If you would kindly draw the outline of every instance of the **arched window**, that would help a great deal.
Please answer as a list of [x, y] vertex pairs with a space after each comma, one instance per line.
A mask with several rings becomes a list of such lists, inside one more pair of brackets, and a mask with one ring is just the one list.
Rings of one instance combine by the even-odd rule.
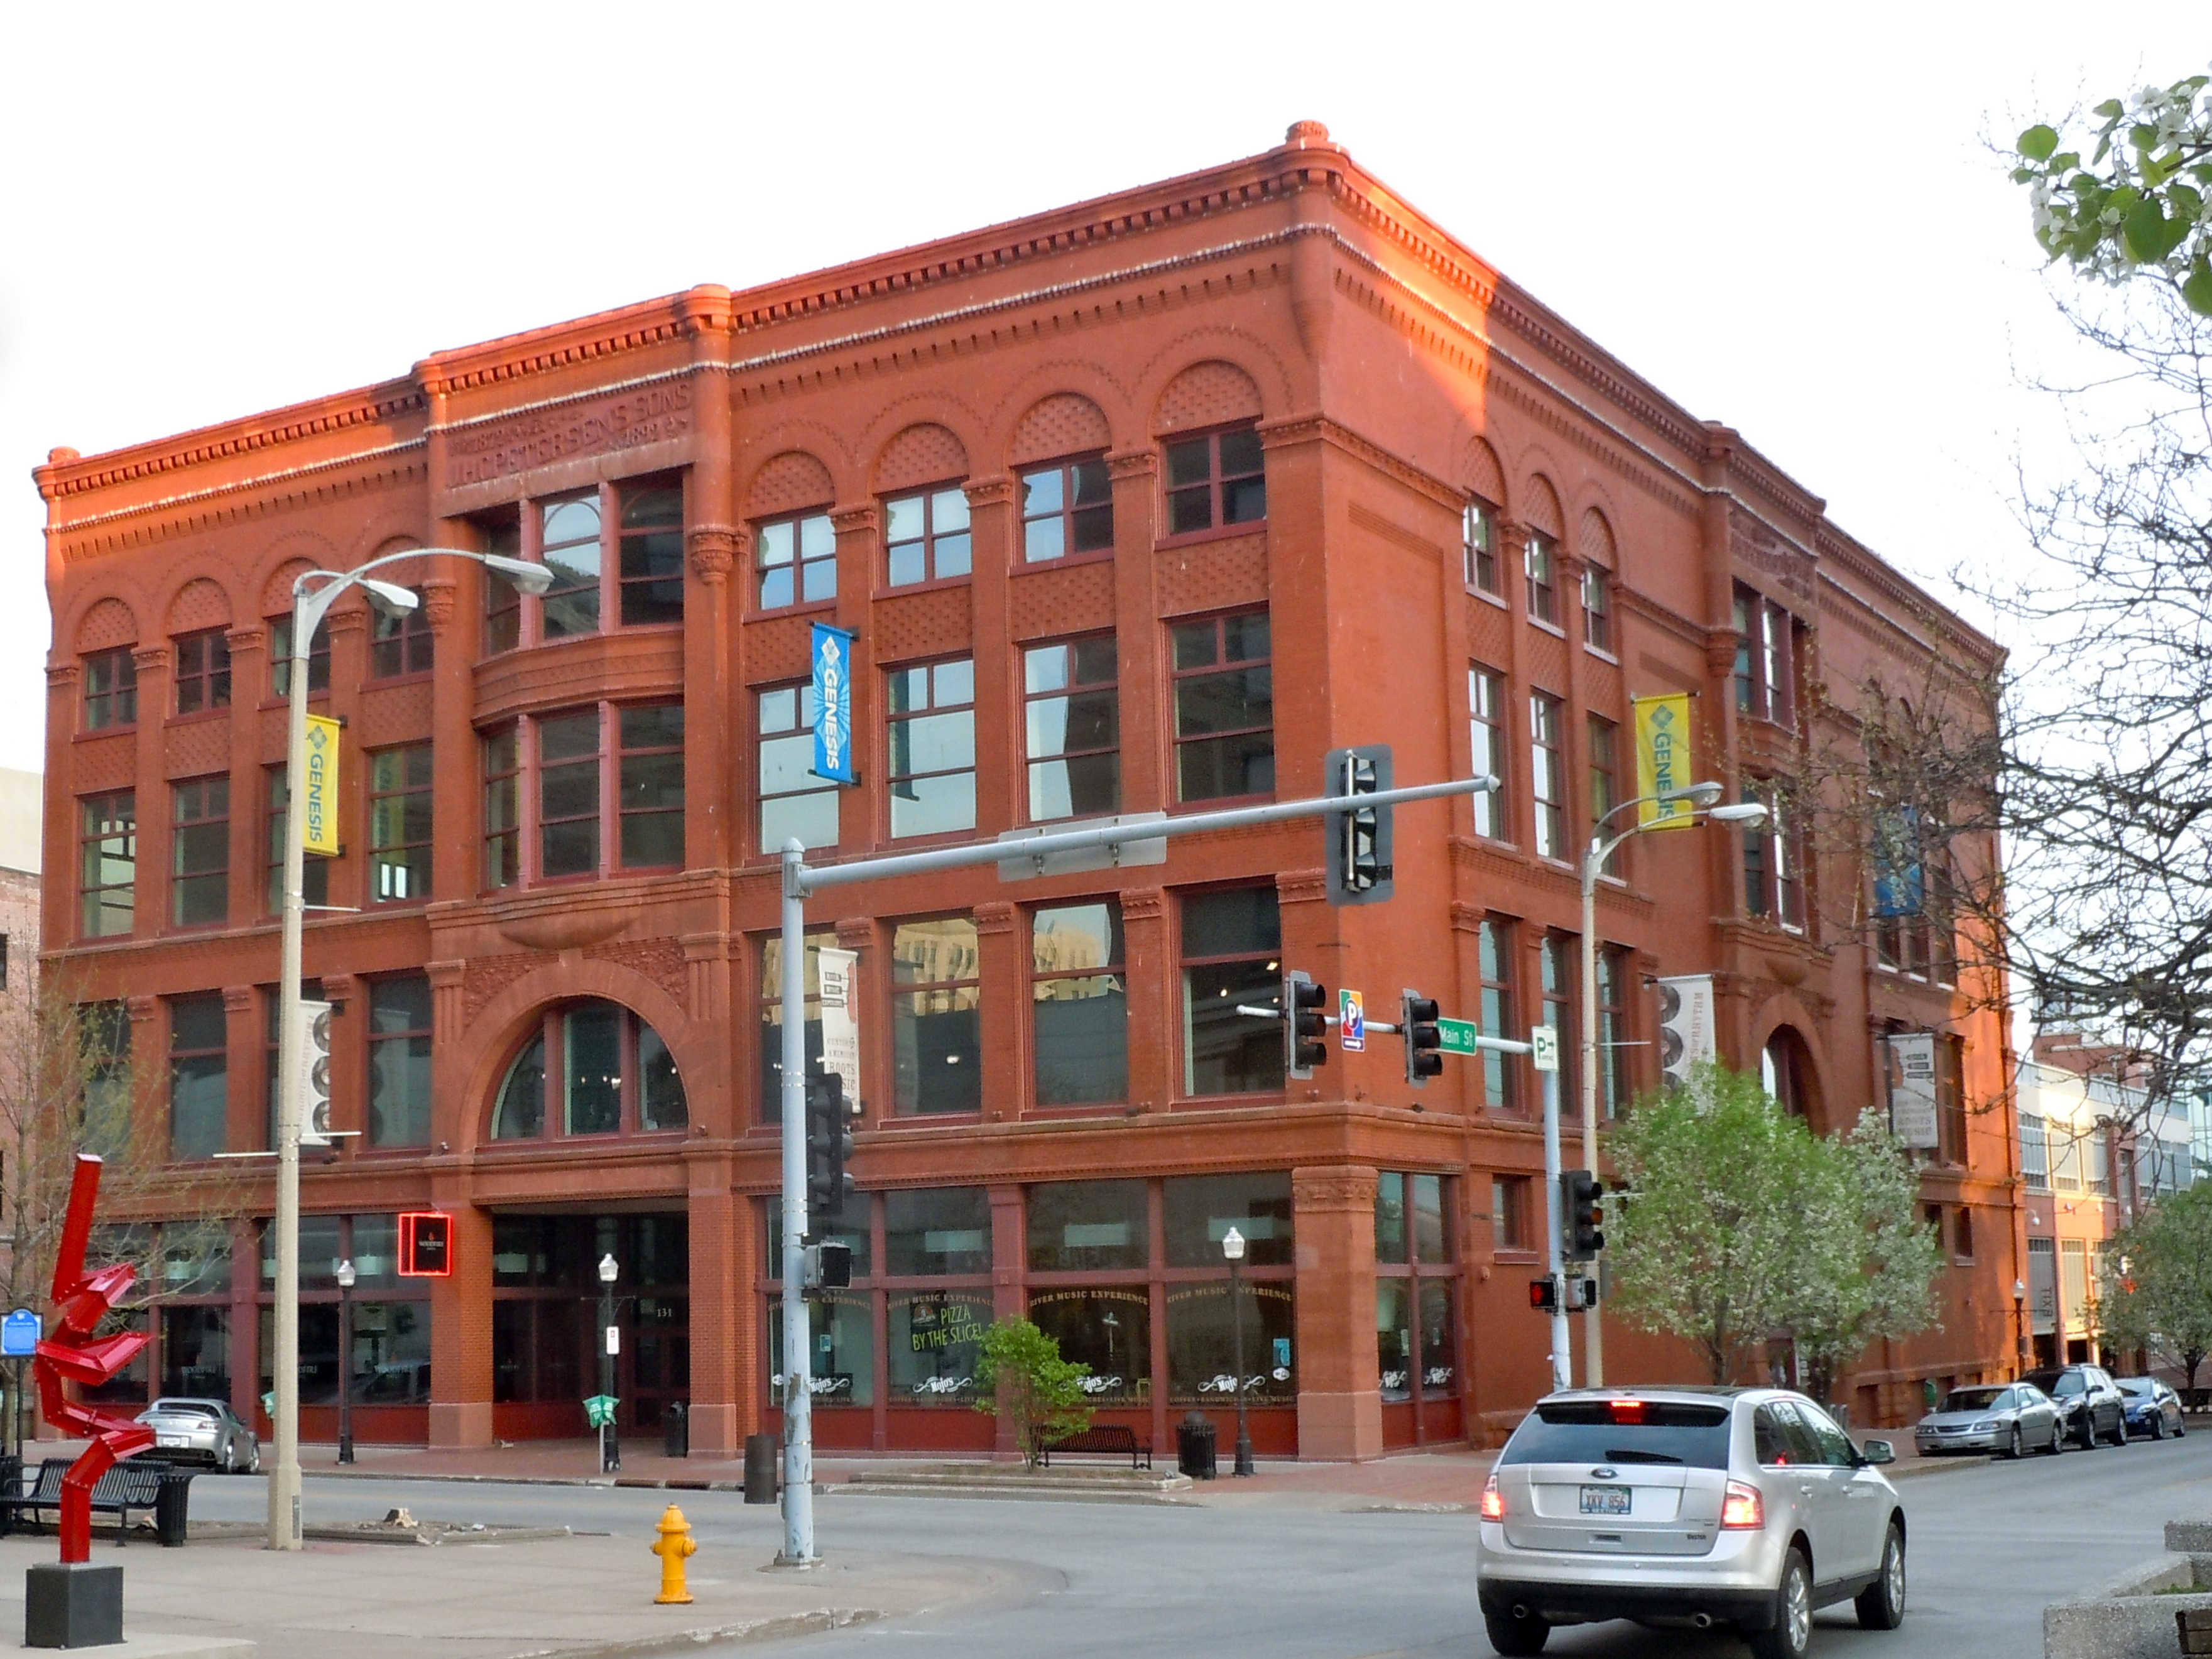
[[1789, 1114], [1810, 1119], [1814, 1109], [1814, 1081], [1810, 1057], [1802, 1037], [1792, 1027], [1778, 1027], [1762, 1052], [1760, 1066], [1762, 1086]]
[[653, 1028], [627, 1009], [607, 1000], [587, 1000], [550, 1007], [509, 1067], [495, 1103], [491, 1128], [493, 1140], [525, 1139], [552, 1135], [588, 1135], [682, 1130], [688, 1124], [688, 1109], [681, 1078], [667, 1045]]

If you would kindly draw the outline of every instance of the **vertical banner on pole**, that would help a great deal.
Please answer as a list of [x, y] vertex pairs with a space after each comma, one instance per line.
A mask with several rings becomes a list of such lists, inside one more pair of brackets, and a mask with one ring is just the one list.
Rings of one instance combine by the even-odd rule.
[[305, 851], [335, 858], [340, 852], [337, 809], [341, 722], [335, 718], [310, 714], [306, 717], [304, 781], [302, 785], [301, 843]]
[[860, 1042], [858, 1026], [853, 1004], [853, 989], [857, 956], [856, 951], [824, 946], [817, 951], [820, 991], [823, 1071], [840, 1076], [848, 1113], [855, 1109], [860, 1099]]
[[1692, 804], [1686, 799], [1666, 800], [1649, 799], [1686, 787], [1692, 782], [1693, 761], [1689, 693], [1678, 693], [1632, 699], [1637, 752], [1637, 793], [1645, 799], [1638, 810], [1639, 825], [1650, 830], [1687, 828], [1692, 823]]
[[852, 750], [852, 687], [851, 647], [855, 635], [850, 631], [817, 622], [812, 626], [811, 683], [815, 708], [813, 772], [817, 775], [848, 786], [858, 783]]
[[1908, 1147], [1931, 1150], [1940, 1145], [1938, 1101], [1935, 1066], [1935, 1036], [1931, 1033], [1894, 1034], [1885, 1038], [1891, 1129]]

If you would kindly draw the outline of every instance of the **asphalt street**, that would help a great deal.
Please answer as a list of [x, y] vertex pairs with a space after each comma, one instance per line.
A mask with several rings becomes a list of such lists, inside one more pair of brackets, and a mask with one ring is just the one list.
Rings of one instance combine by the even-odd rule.
[[[1024, 1564], [1026, 1589], [1002, 1603], [745, 1650], [890, 1659], [1028, 1659], [1042, 1651], [1073, 1659], [1189, 1651], [1271, 1659], [1376, 1659], [1393, 1655], [1486, 1655], [1472, 1577], [1473, 1516], [1462, 1513], [1340, 1513], [831, 1495], [816, 1504], [821, 1549], [927, 1553]], [[1847, 1606], [1823, 1613], [1813, 1651], [1840, 1659], [2017, 1659], [2040, 1652], [2040, 1611], [2047, 1601], [2087, 1588], [2160, 1550], [2165, 1519], [2212, 1511], [2212, 1433], [2183, 1440], [1942, 1472], [1900, 1483], [1912, 1537], [1908, 1620], [1895, 1633], [1860, 1632]], [[646, 1537], [668, 1501], [680, 1502], [706, 1552], [767, 1562], [781, 1536], [778, 1513], [731, 1494], [546, 1486], [314, 1479], [306, 1493], [311, 1519], [366, 1519], [404, 1504], [420, 1519], [568, 1526]], [[1656, 1632], [1617, 1624], [1556, 1631], [1547, 1651], [1563, 1655], [1739, 1659], [1744, 1647], [1725, 1635]], [[206, 1519], [258, 1519], [263, 1502], [260, 1480], [207, 1479], [194, 1484], [193, 1514]]]

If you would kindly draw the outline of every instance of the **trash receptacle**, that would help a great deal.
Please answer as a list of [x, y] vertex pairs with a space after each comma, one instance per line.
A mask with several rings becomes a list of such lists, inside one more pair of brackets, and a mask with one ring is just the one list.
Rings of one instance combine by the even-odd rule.
[[193, 1473], [172, 1467], [163, 1469], [156, 1493], [155, 1516], [157, 1541], [163, 1547], [182, 1547], [187, 1540], [188, 1496]]
[[778, 1437], [771, 1433], [750, 1434], [745, 1439], [744, 1502], [748, 1504], [771, 1504], [776, 1502], [779, 1451]]
[[1194, 1412], [1188, 1413], [1177, 1428], [1178, 1468], [1180, 1474], [1194, 1480], [1214, 1480], [1217, 1475], [1217, 1431], [1214, 1425], [1201, 1414]]
[[665, 1455], [672, 1458], [688, 1458], [688, 1409], [684, 1402], [671, 1402], [665, 1408], [664, 1421]]

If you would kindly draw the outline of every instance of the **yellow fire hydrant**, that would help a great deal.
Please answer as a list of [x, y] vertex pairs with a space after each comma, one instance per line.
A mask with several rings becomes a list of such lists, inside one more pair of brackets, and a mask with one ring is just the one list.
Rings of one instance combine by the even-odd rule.
[[649, 1548], [662, 1558], [661, 1589], [656, 1604], [685, 1604], [694, 1601], [686, 1584], [686, 1561], [699, 1547], [691, 1535], [691, 1528], [677, 1505], [670, 1504], [657, 1526], [660, 1539]]

